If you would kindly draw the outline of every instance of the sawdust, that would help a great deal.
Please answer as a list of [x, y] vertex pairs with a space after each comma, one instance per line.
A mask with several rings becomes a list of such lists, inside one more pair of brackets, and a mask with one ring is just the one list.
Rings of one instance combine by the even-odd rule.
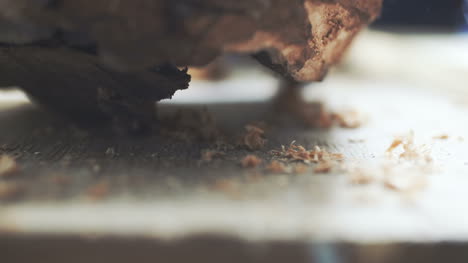
[[436, 140], [447, 140], [449, 139], [449, 135], [445, 134], [441, 134], [443, 135], [434, 136], [433, 139]]
[[308, 164], [311, 163], [318, 163], [324, 161], [340, 161], [344, 159], [344, 155], [337, 153], [331, 153], [323, 149], [316, 145], [313, 150], [306, 150], [303, 146], [295, 144], [294, 140], [287, 149], [283, 144], [281, 151], [275, 150], [271, 151], [271, 154], [277, 158], [289, 162], [303, 162]]
[[261, 128], [255, 125], [251, 124], [250, 124], [245, 127], [246, 133], [243, 137], [242, 142], [243, 140], [243, 143], [248, 149], [253, 150], [259, 150], [264, 148], [266, 144], [267, 140], [265, 138], [265, 131]]
[[386, 152], [390, 158], [395, 158], [394, 153], [397, 148], [402, 148], [402, 152], [398, 156], [399, 159], [409, 161], [423, 161], [427, 163], [432, 163], [432, 158], [430, 154], [430, 150], [424, 145], [416, 145], [414, 139], [414, 133], [412, 130], [408, 135], [395, 138]]
[[318, 110], [318, 117], [311, 116], [312, 127], [327, 129], [329, 129], [336, 126], [347, 129], [355, 129], [359, 128], [367, 121], [364, 115], [360, 112], [356, 110], [346, 110], [338, 112], [334, 112], [329, 110], [323, 103], [319, 102], [314, 102]]
[[243, 168], [255, 168], [262, 164], [263, 162], [263, 160], [258, 157], [254, 155], [248, 155], [241, 160], [241, 164]]
[[17, 174], [19, 170], [19, 166], [14, 158], [11, 157], [7, 155], [2, 155], [0, 158], [0, 177], [7, 177], [12, 176]]
[[349, 165], [345, 170], [351, 184], [356, 185], [382, 184], [383, 188], [392, 191], [410, 195], [417, 193], [425, 189], [428, 185], [428, 177], [434, 172], [433, 161], [429, 148], [425, 145], [416, 145], [414, 132], [410, 132], [409, 134], [396, 137], [390, 144], [385, 153], [386, 158], [373, 164], [373, 167], [367, 167], [364, 165]]

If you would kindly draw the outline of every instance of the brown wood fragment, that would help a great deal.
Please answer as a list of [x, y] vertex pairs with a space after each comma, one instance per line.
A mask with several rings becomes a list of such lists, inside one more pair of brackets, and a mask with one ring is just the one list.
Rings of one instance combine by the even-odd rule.
[[243, 168], [255, 168], [259, 166], [264, 161], [258, 157], [254, 155], [248, 155], [242, 159], [241, 164]]
[[248, 149], [253, 150], [259, 150], [265, 147], [267, 141], [265, 138], [264, 134], [264, 130], [257, 126], [250, 124], [245, 127], [246, 133], [243, 137], [243, 142], [245, 146], [247, 146]]

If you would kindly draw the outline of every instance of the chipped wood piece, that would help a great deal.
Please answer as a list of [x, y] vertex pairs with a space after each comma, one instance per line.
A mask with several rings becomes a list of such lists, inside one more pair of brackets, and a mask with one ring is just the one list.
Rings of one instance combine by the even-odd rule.
[[253, 150], [259, 150], [265, 147], [267, 141], [265, 138], [265, 131], [261, 128], [252, 124], [250, 124], [245, 127], [246, 133], [243, 137], [243, 143], [248, 149]]

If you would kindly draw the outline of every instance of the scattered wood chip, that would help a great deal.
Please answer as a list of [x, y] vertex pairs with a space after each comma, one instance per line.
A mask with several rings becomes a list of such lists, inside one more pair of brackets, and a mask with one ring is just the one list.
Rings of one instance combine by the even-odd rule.
[[248, 149], [253, 150], [259, 150], [265, 147], [267, 141], [264, 136], [264, 132], [265, 133], [263, 129], [257, 126], [250, 124], [245, 127], [246, 133], [243, 137], [243, 143]]
[[318, 163], [322, 161], [338, 161], [343, 160], [343, 155], [336, 153], [330, 153], [325, 150], [320, 148], [321, 147], [315, 145], [314, 150], [306, 150], [303, 146], [299, 145], [295, 145], [295, 141], [293, 141], [288, 148], [282, 145], [282, 150], [280, 151], [275, 150], [271, 152], [274, 156], [282, 159], [286, 161], [295, 162], [300, 161], [298, 162], [311, 163]]
[[3, 155], [1, 156], [0, 157], [0, 177], [6, 177], [14, 175], [19, 171], [19, 167], [15, 159], [7, 155]]
[[287, 173], [287, 170], [284, 164], [278, 161], [274, 160], [267, 165], [266, 170], [270, 172], [270, 173], [274, 173], [279, 174]]
[[443, 135], [434, 136], [433, 139], [438, 140], [447, 140], [449, 139], [449, 135], [445, 134], [441, 134]]
[[395, 149], [403, 143], [403, 140], [400, 138], [396, 138], [392, 141], [391, 145], [387, 148], [386, 152], [389, 153], [393, 152]]
[[258, 157], [254, 155], [248, 155], [242, 159], [241, 164], [243, 168], [255, 168], [262, 164], [263, 160]]

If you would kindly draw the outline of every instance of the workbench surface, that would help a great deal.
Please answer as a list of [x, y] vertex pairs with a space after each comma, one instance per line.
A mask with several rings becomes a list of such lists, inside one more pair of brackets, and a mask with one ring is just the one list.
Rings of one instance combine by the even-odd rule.
[[[266, 130], [267, 145], [265, 149], [253, 152], [241, 147], [226, 150], [224, 157], [208, 162], [201, 161], [201, 152], [216, 149], [212, 142], [186, 141], [156, 134], [145, 137], [111, 136], [103, 132], [84, 132], [30, 104], [18, 93], [2, 93], [0, 107], [0, 152], [16, 157], [21, 170], [16, 174], [1, 179], [0, 184], [18, 187], [18, 194], [0, 203], [0, 231], [12, 234], [84, 234], [110, 236], [137, 236], [162, 239], [181, 238], [198, 234], [224, 235], [249, 240], [325, 240], [358, 242], [468, 240], [467, 208], [468, 192], [468, 67], [466, 58], [468, 38], [456, 36], [397, 36], [368, 32], [362, 36], [341, 68], [332, 72], [323, 83], [311, 84], [303, 90], [306, 100], [323, 102], [333, 109], [354, 109], [366, 114], [368, 122], [356, 129], [333, 128], [329, 130], [305, 128], [299, 125], [275, 124]], [[270, 120], [272, 116], [271, 98], [277, 85], [273, 77], [253, 65], [234, 70], [226, 80], [215, 82], [194, 81], [189, 90], [179, 92], [172, 102], [161, 104], [159, 115], [168, 116], [180, 108], [187, 109], [207, 110], [231, 140], [242, 134], [246, 124]], [[314, 174], [311, 168], [303, 174], [287, 173], [274, 174], [265, 170], [263, 165], [255, 169], [243, 168], [239, 163], [246, 155], [255, 154], [267, 163], [272, 159], [270, 152], [292, 142], [310, 149], [317, 146], [346, 156], [339, 168], [328, 174]], [[396, 136], [403, 135], [414, 132], [415, 143], [429, 150], [433, 161], [425, 169], [397, 162], [391, 172], [406, 183], [425, 182], [416, 189], [395, 189], [378, 177], [389, 162], [389, 156], [385, 152]], [[376, 178], [368, 185], [350, 184], [350, 166], [366, 171]], [[447, 134], [447, 139], [433, 138]]]

